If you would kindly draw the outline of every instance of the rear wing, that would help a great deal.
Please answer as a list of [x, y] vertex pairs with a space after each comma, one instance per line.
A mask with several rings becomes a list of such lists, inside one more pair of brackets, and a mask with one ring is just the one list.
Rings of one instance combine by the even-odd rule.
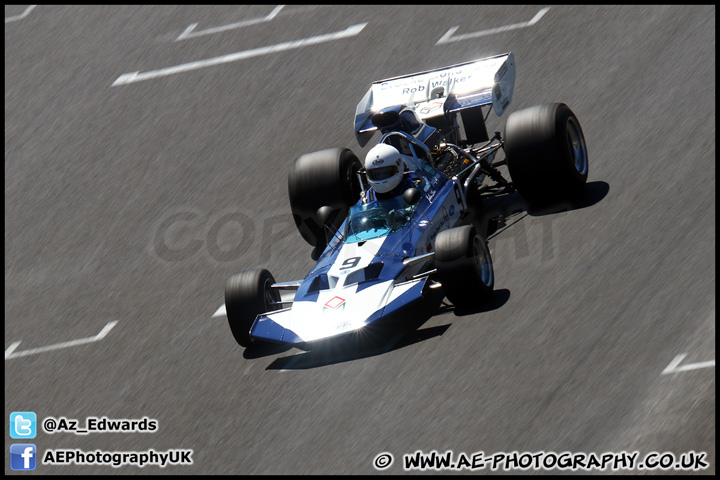
[[512, 52], [500, 55], [433, 70], [388, 79], [374, 82], [357, 106], [354, 125], [355, 134], [360, 145], [364, 146], [377, 128], [372, 123], [371, 118], [374, 113], [386, 107], [401, 105], [413, 108], [421, 120], [425, 120], [468, 109], [492, 104], [495, 113], [500, 116], [504, 113], [511, 101], [515, 79], [515, 64]]

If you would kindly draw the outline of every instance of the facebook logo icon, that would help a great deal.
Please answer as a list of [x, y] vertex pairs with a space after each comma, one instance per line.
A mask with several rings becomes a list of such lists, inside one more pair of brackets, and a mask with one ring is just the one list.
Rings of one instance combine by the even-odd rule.
[[12, 444], [10, 447], [10, 466], [12, 470], [19, 470], [24, 471], [36, 469], [36, 457], [37, 447], [33, 444]]
[[11, 438], [20, 439], [32, 439], [36, 437], [37, 429], [37, 418], [35, 412], [12, 412], [10, 415], [10, 434]]

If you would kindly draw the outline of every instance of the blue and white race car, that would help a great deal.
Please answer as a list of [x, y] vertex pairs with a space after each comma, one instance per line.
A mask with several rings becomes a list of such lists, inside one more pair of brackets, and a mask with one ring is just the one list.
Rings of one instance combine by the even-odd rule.
[[[353, 128], [361, 148], [379, 131], [380, 137], [363, 162], [348, 148], [330, 149], [300, 156], [293, 164], [287, 181], [293, 218], [302, 237], [313, 247], [312, 256], [317, 262], [304, 279], [278, 283], [266, 269], [249, 270], [232, 275], [226, 282], [225, 303], [230, 327], [238, 344], [247, 347], [274, 342], [309, 349], [318, 343], [363, 333], [368, 328], [438, 289], [456, 306], [469, 306], [489, 299], [494, 289], [494, 270], [486, 239], [473, 224], [473, 207], [482, 197], [516, 191], [532, 205], [574, 197], [583, 190], [588, 174], [588, 153], [578, 118], [564, 103], [541, 105], [510, 113], [503, 134], [487, 135], [486, 120], [491, 110], [501, 117], [511, 102], [515, 79], [515, 64], [512, 52], [452, 66], [374, 82], [357, 107]], [[511, 180], [501, 175], [500, 166], [506, 166]], [[505, 158], [495, 159], [502, 149]]]

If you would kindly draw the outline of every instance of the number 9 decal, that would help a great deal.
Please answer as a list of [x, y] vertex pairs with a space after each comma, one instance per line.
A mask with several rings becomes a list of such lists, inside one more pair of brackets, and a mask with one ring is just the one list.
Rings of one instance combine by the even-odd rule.
[[341, 269], [348, 269], [356, 267], [359, 263], [360, 261], [360, 257], [350, 257], [343, 262], [341, 266]]

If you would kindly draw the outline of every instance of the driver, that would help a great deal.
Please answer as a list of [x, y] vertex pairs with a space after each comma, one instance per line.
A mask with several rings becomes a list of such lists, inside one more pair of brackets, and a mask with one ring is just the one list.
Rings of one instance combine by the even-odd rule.
[[394, 147], [388, 144], [380, 143], [371, 149], [366, 156], [365, 163], [366, 175], [371, 187], [367, 193], [367, 201], [390, 198], [400, 195], [409, 188], [417, 186], [422, 179], [413, 172], [406, 172], [407, 166], [402, 154]]

